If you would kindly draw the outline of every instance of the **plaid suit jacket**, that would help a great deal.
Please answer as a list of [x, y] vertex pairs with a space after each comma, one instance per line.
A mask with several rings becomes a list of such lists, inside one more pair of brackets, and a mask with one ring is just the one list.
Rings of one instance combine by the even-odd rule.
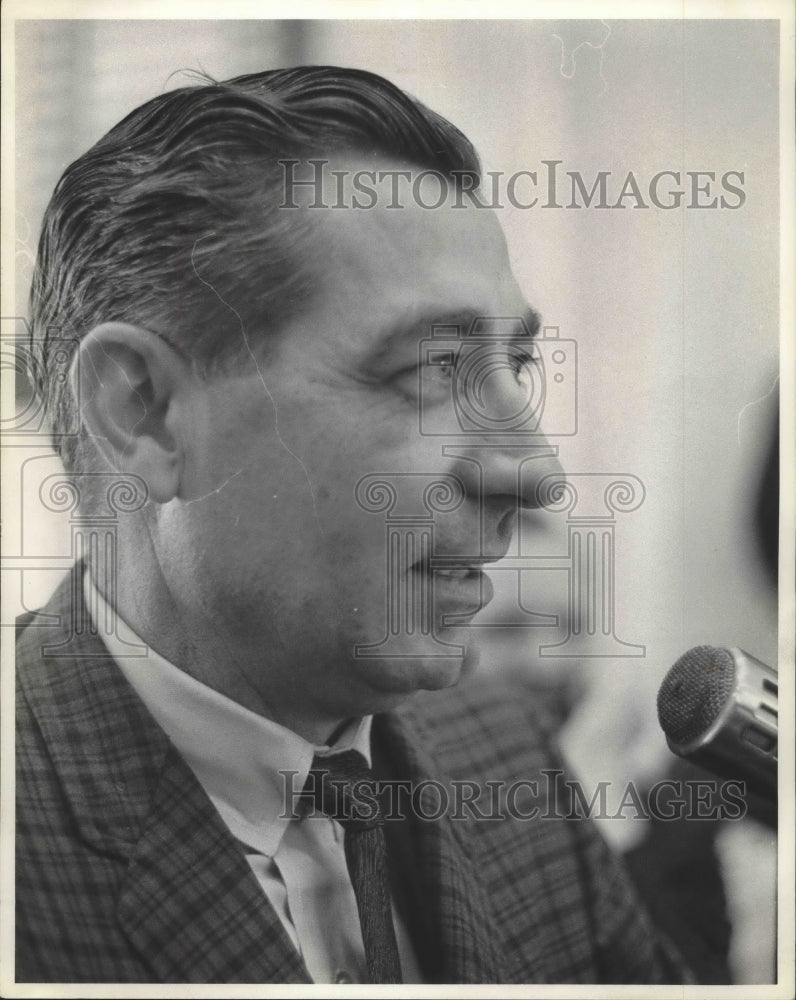
[[[18, 639], [16, 916], [16, 980], [22, 982], [307, 983], [310, 976], [250, 869], [240, 844], [233, 838], [193, 774], [131, 688], [96, 635], [87, 630], [78, 572], [58, 590], [46, 610], [51, 626], [23, 623]], [[433, 980], [452, 983], [582, 983], [682, 981], [685, 974], [667, 961], [624, 871], [588, 821], [502, 819], [481, 821], [465, 809], [462, 817], [410, 823], [401, 839], [413, 873], [424, 954], [433, 956]], [[441, 783], [532, 780], [544, 769], [561, 766], [526, 691], [499, 686], [443, 691], [374, 721], [374, 742], [394, 772], [416, 784], [432, 778]], [[431, 815], [441, 794], [428, 785]]]

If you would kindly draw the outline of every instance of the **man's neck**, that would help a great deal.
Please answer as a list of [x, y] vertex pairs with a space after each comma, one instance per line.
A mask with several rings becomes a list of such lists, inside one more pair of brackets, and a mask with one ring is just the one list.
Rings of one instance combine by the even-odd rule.
[[124, 586], [119, 582], [115, 606], [110, 604], [107, 593], [89, 568], [89, 583], [118, 617], [131, 634], [131, 641], [142, 642], [171, 664], [212, 689], [248, 709], [289, 729], [316, 746], [330, 745], [352, 719], [319, 713], [309, 703], [296, 705], [296, 690], [291, 691], [290, 699], [280, 699], [276, 690], [266, 696], [249, 680], [246, 670], [240, 667], [241, 651], [231, 648], [221, 633], [208, 634], [202, 623], [191, 623], [174, 601], [167, 587], [155, 584]]

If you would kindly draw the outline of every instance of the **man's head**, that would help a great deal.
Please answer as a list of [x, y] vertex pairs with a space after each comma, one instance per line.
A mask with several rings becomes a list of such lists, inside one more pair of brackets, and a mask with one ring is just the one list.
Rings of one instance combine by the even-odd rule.
[[[470, 143], [452, 126], [377, 77], [355, 71], [310, 68], [275, 72], [161, 96], [127, 118], [64, 176], [47, 217], [33, 295], [36, 328], [54, 324], [81, 341], [70, 380], [92, 448], [65, 457], [73, 463], [95, 455], [101, 469], [133, 473], [146, 482], [152, 502], [120, 528], [119, 609], [154, 647], [205, 682], [297, 729], [319, 737], [341, 718], [390, 706], [416, 689], [444, 687], [459, 678], [471, 618], [489, 597], [489, 581], [477, 567], [506, 553], [518, 506], [536, 504], [535, 483], [557, 465], [548, 451], [530, 452], [527, 437], [498, 444], [490, 431], [522, 410], [528, 391], [525, 355], [535, 319], [515, 282], [497, 218], [458, 197], [458, 176], [433, 211], [409, 197], [354, 208], [355, 178], [365, 171], [475, 173], [479, 167]], [[487, 357], [471, 384], [477, 406], [489, 408], [495, 421], [475, 427], [457, 422], [456, 344], [472, 329]], [[315, 196], [306, 189], [298, 208], [286, 208], [284, 160], [326, 159], [336, 186], [329, 207], [311, 207]]]
[[[284, 201], [284, 160], [359, 154], [363, 160], [389, 159], [442, 172], [479, 171], [478, 159], [469, 141], [452, 125], [380, 77], [360, 71], [323, 67], [301, 67], [255, 74], [220, 83], [207, 83], [162, 94], [136, 109], [64, 172], [46, 212], [31, 293], [31, 318], [35, 340], [45, 344], [55, 336], [80, 339], [100, 322], [118, 319], [143, 326], [167, 339], [203, 371], [238, 358], [245, 349], [242, 328], [253, 348], [263, 351], [289, 317], [305, 309], [313, 294], [311, 219], [306, 214], [278, 209]], [[69, 388], [47, 377], [51, 359], [46, 348], [42, 359], [45, 395], [55, 436], [71, 423]], [[80, 463], [74, 442], [65, 439], [62, 456], [69, 469]]]

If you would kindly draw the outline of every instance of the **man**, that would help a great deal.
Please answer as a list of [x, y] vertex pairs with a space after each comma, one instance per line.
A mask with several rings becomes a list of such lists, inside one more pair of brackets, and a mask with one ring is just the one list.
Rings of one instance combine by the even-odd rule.
[[[465, 678], [477, 660], [467, 624], [491, 596], [483, 565], [506, 554], [520, 508], [540, 505], [559, 472], [555, 455], [525, 411], [535, 373], [531, 338], [538, 322], [513, 277], [498, 219], [467, 196], [480, 169], [471, 144], [453, 126], [378, 77], [358, 71], [311, 67], [265, 73], [163, 94], [132, 113], [64, 173], [46, 213], [32, 295], [34, 335], [43, 339], [42, 390], [83, 510], [100, 518], [114, 481], [137, 495], [120, 515], [111, 557], [94, 543], [46, 610], [60, 625], [45, 630], [23, 622], [18, 644], [17, 979], [25, 981], [140, 982], [653, 982], [688, 978], [651, 927], [622, 870], [586, 820], [569, 821], [538, 792], [540, 776], [560, 766], [528, 690]], [[422, 172], [434, 172], [442, 196], [434, 209], [406, 194]], [[527, 792], [488, 816], [481, 793], [513, 785]], [[55, 336], [75, 339], [68, 379], [57, 381]], [[473, 804], [435, 812], [434, 802], [456, 787], [469, 789]], [[480, 405], [493, 424], [461, 423], [461, 406]], [[363, 178], [397, 185], [387, 197], [363, 195]], [[343, 807], [314, 792], [334, 775]], [[488, 368], [464, 377], [474, 349], [488, 353]], [[405, 807], [391, 809], [381, 793], [403, 786]], [[520, 436], [490, 434], [501, 421]], [[63, 433], [78, 418], [77, 437]]]

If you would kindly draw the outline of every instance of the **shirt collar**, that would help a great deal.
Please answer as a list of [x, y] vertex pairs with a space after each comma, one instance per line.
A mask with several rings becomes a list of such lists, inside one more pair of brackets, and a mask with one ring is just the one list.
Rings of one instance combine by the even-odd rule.
[[118, 628], [109, 635], [100, 629], [100, 635], [121, 671], [197, 777], [235, 837], [269, 857], [275, 855], [293, 812], [291, 790], [297, 795], [303, 787], [315, 753], [326, 755], [356, 748], [371, 765], [370, 738], [372, 715], [350, 721], [332, 746], [316, 746], [282, 725], [255, 713], [190, 676], [148, 646], [146, 655], [130, 657], [129, 644], [146, 645], [118, 615], [111, 612], [86, 570], [83, 591], [94, 622], [115, 621]]

